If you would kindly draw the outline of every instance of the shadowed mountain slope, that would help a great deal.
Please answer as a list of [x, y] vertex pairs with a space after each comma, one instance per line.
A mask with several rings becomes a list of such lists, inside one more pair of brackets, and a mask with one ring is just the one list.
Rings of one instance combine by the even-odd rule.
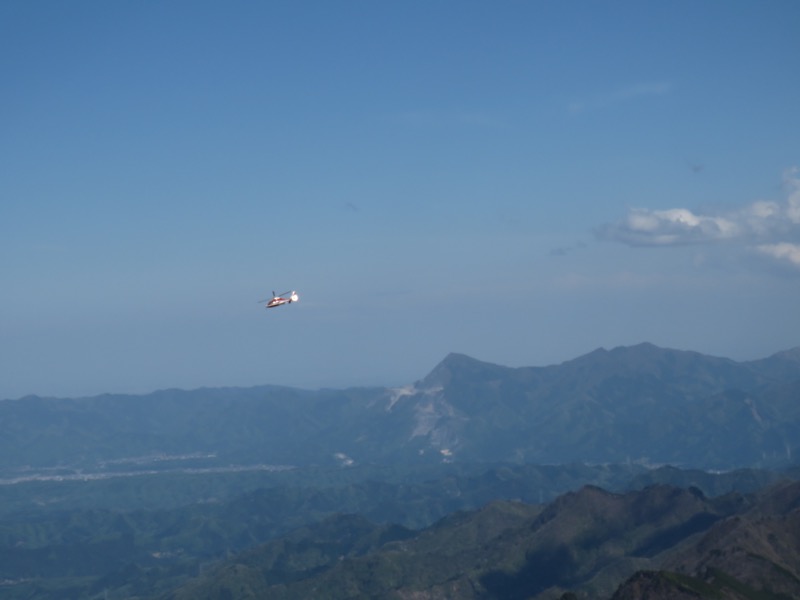
[[749, 599], [783, 599], [800, 597], [800, 483], [793, 483], [776, 486], [758, 495], [749, 509], [717, 522], [696, 542], [664, 562], [660, 572], [639, 573], [624, 583], [613, 596], [613, 600], [624, 600], [647, 597], [656, 600], [687, 597], [700, 598], [720, 598], [728, 600]]
[[[244, 598], [251, 592], [278, 600], [315, 597], [333, 600], [342, 598], [491, 599], [515, 600], [557, 598], [569, 591], [588, 599], [608, 599], [618, 586], [614, 599], [703, 597], [744, 598], [792, 598], [800, 594], [800, 531], [800, 483], [779, 486], [757, 495], [731, 494], [710, 500], [697, 490], [658, 486], [624, 494], [613, 494], [592, 486], [563, 495], [544, 508], [505, 501], [491, 503], [479, 511], [455, 514], [411, 537], [407, 530], [378, 548], [361, 543], [366, 552], [343, 548], [340, 557], [313, 563], [318, 572], [290, 573], [278, 582], [275, 569], [276, 548], [287, 548], [285, 540], [273, 542], [230, 561], [171, 595], [170, 599], [223, 597]], [[239, 592], [244, 571], [249, 582], [246, 594]], [[365, 530], [365, 539], [376, 539], [377, 527]], [[303, 533], [314, 539], [313, 529]]]

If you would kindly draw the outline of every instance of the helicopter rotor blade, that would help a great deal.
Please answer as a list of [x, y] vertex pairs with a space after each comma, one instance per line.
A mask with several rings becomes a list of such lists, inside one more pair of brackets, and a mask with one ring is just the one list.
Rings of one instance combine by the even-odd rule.
[[263, 303], [268, 302], [277, 298], [280, 298], [285, 296], [290, 295], [295, 293], [294, 290], [289, 290], [291, 291], [284, 292], [280, 294], [275, 294], [274, 290], [272, 293], [272, 297], [266, 298], [262, 300], [259, 300], [258, 303]]

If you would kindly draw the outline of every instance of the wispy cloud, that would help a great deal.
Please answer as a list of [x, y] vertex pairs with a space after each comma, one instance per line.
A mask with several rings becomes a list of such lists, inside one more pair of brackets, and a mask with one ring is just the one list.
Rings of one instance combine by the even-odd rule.
[[787, 261], [800, 269], [800, 244], [785, 242], [774, 244], [764, 244], [756, 246], [756, 250], [762, 254], [771, 257], [780, 261]]
[[569, 103], [568, 110], [574, 114], [603, 108], [645, 97], [660, 96], [669, 93], [672, 89], [672, 84], [664, 81], [658, 82], [646, 82], [625, 86], [608, 92], [592, 95], [582, 99], [575, 100]]
[[795, 266], [800, 268], [800, 169], [792, 168], [784, 172], [784, 188], [787, 192], [786, 202], [758, 201], [737, 210], [719, 214], [703, 214], [684, 208], [657, 210], [635, 208], [630, 210], [626, 218], [618, 222], [604, 225], [595, 231], [599, 238], [623, 243], [632, 246], [675, 246], [729, 242], [738, 244], [760, 255]]

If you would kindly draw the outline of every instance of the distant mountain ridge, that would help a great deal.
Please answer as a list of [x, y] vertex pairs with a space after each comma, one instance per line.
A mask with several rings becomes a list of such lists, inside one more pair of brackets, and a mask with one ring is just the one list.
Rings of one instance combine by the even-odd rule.
[[420, 382], [422, 387], [434, 387], [450, 381], [457, 375], [459, 380], [480, 378], [486, 380], [501, 377], [509, 377], [530, 382], [553, 382], [560, 379], [580, 377], [587, 385], [595, 384], [610, 377], [647, 376], [670, 381], [672, 385], [677, 385], [706, 394], [724, 390], [724, 386], [750, 389], [761, 385], [797, 379], [800, 369], [800, 347], [774, 354], [768, 358], [743, 362], [710, 356], [691, 351], [664, 349], [649, 343], [643, 343], [633, 346], [621, 346], [608, 350], [601, 348], [561, 364], [543, 367], [504, 367], [480, 361], [462, 354], [451, 353]]
[[[481, 362], [460, 354], [451, 354], [411, 390], [407, 390], [402, 400], [423, 407], [431, 440], [456, 446], [466, 438], [474, 442], [491, 429], [480, 424], [484, 418], [505, 429], [503, 444], [514, 447], [514, 456], [524, 462], [567, 462], [571, 461], [622, 462], [630, 460], [692, 464], [692, 457], [710, 453], [710, 438], [726, 446], [724, 453], [729, 455], [731, 442], [738, 460], [758, 462], [758, 454], [780, 463], [784, 459], [790, 463], [798, 440], [789, 423], [797, 423], [800, 394], [800, 347], [765, 359], [742, 363], [686, 351], [666, 350], [647, 343], [636, 346], [597, 350], [557, 366], [509, 368]], [[722, 456], [716, 456], [702, 464], [724, 469]], [[468, 448], [440, 448], [452, 455]], [[522, 439], [535, 432], [536, 441]], [[536, 424], [529, 428], [517, 425], [521, 423]]]
[[73, 399], [26, 398], [0, 402], [0, 479], [21, 469], [107, 470], [136, 456], [203, 456], [202, 465], [261, 464], [286, 465], [418, 464], [455, 461], [553, 464], [634, 462], [714, 469], [785, 466], [797, 460], [800, 443], [800, 347], [759, 360], [742, 362], [645, 344], [597, 350], [555, 366], [511, 368], [484, 362], [461, 354], [450, 354], [422, 379], [403, 388], [358, 388], [310, 391], [277, 386], [161, 391], [139, 396], [110, 395]]

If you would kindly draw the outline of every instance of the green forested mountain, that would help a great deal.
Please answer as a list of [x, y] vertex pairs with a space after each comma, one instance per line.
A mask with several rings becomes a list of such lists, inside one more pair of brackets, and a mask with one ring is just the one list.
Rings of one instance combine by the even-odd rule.
[[633, 600], [641, 598], [660, 600], [698, 598], [781, 600], [800, 597], [800, 484], [794, 483], [773, 487], [755, 496], [745, 511], [719, 521], [695, 542], [670, 555], [658, 571], [639, 572], [623, 583], [613, 596], [613, 600]]
[[755, 495], [730, 494], [710, 500], [700, 490], [658, 486], [618, 495], [591, 486], [565, 495], [545, 507], [503, 501], [492, 503], [478, 511], [453, 515], [413, 536], [406, 530], [389, 530], [359, 522], [357, 527], [350, 525], [351, 517], [338, 517], [319, 526], [267, 544], [224, 563], [166, 597], [174, 600], [223, 598], [322, 599], [369, 598], [468, 599], [545, 599], [571, 594], [589, 599], [664, 598], [793, 598], [800, 593], [800, 484], [784, 484]]
[[[615, 489], [625, 489], [631, 478], [646, 472], [641, 466], [467, 466], [444, 465], [435, 467], [391, 470], [355, 468], [278, 474], [260, 481], [261, 487], [237, 494], [235, 474], [170, 476], [162, 474], [79, 482], [37, 482], [0, 486], [0, 503], [17, 507], [0, 516], [0, 581], [6, 581], [9, 598], [84, 598], [99, 591], [112, 598], [127, 598], [134, 594], [148, 596], [178, 584], [207, 564], [338, 514], [358, 514], [372, 522], [412, 529], [425, 527], [453, 512], [477, 508], [497, 498], [516, 498], [531, 502], [547, 501], [588, 481]], [[143, 508], [160, 502], [165, 508]], [[765, 481], [777, 476], [764, 472]]]
[[[706, 495], [726, 494], [733, 489], [745, 494], [793, 474], [747, 470], [718, 474], [667, 468], [648, 470], [638, 465], [602, 466], [569, 465], [559, 466], [508, 465], [492, 467], [443, 465], [418, 472], [419, 468], [384, 470], [354, 468], [319, 471], [260, 481], [266, 486], [236, 494], [237, 475], [226, 474], [221, 482], [208, 482], [214, 475], [185, 475], [177, 479], [163, 474], [81, 482], [37, 482], [0, 487], [0, 499], [5, 506], [10, 490], [29, 499], [27, 504], [17, 500], [15, 510], [3, 513], [0, 523], [0, 588], [3, 598], [35, 600], [152, 598], [166, 593], [229, 556], [239, 557], [270, 540], [303, 536], [314, 539], [316, 522], [336, 522], [340, 515], [359, 515], [359, 519], [379, 529], [406, 533], [432, 527], [431, 532], [454, 519], [469, 519], [470, 512], [502, 499], [522, 508], [511, 513], [540, 512], [542, 504], [589, 482], [617, 492], [671, 484], [703, 490]], [[289, 555], [300, 546], [285, 546], [278, 572], [289, 573], [298, 568], [307, 577], [307, 558]], [[177, 496], [184, 503], [167, 508], [135, 508], [138, 498], [143, 506], [151, 496]], [[314, 549], [306, 543], [304, 552], [340, 557], [348, 553], [339, 550]], [[63, 498], [79, 493], [81, 503]], [[361, 549], [376, 550], [374, 540]], [[200, 493], [193, 502], [188, 499], [192, 492]]]

